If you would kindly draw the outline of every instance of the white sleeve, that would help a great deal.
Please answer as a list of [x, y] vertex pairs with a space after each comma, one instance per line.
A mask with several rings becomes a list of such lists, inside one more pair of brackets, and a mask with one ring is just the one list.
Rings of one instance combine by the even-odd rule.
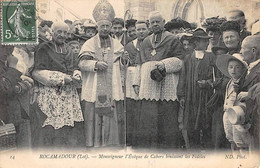
[[95, 72], [95, 66], [97, 62], [96, 60], [87, 60], [84, 59], [80, 60], [78, 65], [81, 71], [86, 71]]
[[137, 65], [135, 69], [135, 71], [133, 79], [133, 85], [137, 85], [140, 86], [141, 78], [141, 65]]
[[183, 66], [183, 61], [178, 58], [174, 57], [170, 57], [172, 58], [167, 58], [162, 60], [163, 64], [164, 63], [166, 71], [166, 73], [172, 73], [180, 71]]
[[35, 80], [46, 86], [51, 86], [64, 85], [65, 82], [64, 79], [67, 74], [57, 71], [43, 70], [42, 70], [36, 70], [32, 72], [32, 75]]

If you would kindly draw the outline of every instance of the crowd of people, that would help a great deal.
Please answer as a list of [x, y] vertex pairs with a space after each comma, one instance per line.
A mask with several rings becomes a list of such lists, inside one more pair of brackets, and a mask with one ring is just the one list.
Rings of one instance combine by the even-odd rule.
[[[251, 150], [259, 151], [260, 77], [260, 27], [252, 29], [254, 32], [247, 31], [245, 25], [246, 21], [244, 13], [240, 10], [230, 11], [228, 18], [213, 17], [205, 19], [200, 28], [178, 17], [167, 22], [158, 11], [151, 12], [147, 21], [131, 19], [125, 21], [120, 18], [115, 18], [113, 7], [106, 1], [102, 1], [106, 4], [98, 4], [93, 11], [95, 22], [90, 19], [86, 19], [73, 21], [55, 22], [43, 20], [39, 26], [39, 45], [7, 46], [1, 45], [0, 106], [0, 118], [6, 123], [14, 123], [16, 131], [16, 144], [18, 148], [75, 148], [113, 146], [130, 146], [134, 148], [179, 149], [202, 149], [231, 150], [240, 154], [247, 153]], [[101, 7], [106, 5], [106, 11]]]

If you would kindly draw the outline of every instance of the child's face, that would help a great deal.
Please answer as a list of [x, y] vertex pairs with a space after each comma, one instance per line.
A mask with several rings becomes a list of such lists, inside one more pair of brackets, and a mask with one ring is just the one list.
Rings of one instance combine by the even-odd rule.
[[228, 66], [228, 72], [232, 78], [233, 79], [237, 80], [238, 79], [240, 78], [244, 71], [244, 67], [243, 64], [238, 61], [234, 60], [230, 60], [232, 61], [229, 61]]
[[180, 30], [178, 29], [171, 29], [170, 32], [175, 35], [179, 34], [180, 32]]
[[72, 50], [75, 54], [78, 54], [80, 51], [80, 46], [77, 44], [72, 44], [70, 45]]
[[86, 28], [85, 31], [85, 35], [89, 38], [93, 37], [93, 35], [94, 37], [96, 33], [96, 29], [92, 28]]
[[195, 47], [193, 43], [191, 43], [189, 42], [191, 41], [184, 39], [182, 43], [183, 43], [184, 50], [187, 51], [193, 51]]

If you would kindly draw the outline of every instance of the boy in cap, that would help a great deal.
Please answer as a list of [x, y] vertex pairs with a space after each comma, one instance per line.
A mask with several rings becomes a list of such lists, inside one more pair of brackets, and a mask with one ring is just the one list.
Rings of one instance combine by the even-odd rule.
[[75, 58], [76, 58], [80, 51], [80, 43], [77, 41], [71, 41], [67, 43], [70, 47], [71, 48], [73, 53], [74, 53], [75, 56], [76, 54]]
[[[221, 72], [225, 75], [231, 78], [226, 87], [226, 92], [225, 96], [224, 109], [223, 121], [226, 137], [231, 144], [231, 148], [234, 153], [236, 150], [240, 150], [241, 155], [244, 150], [248, 150], [248, 149], [250, 142], [250, 135], [248, 131], [248, 124], [246, 124], [241, 121], [242, 122], [234, 122], [236, 121], [232, 118], [237, 115], [232, 116], [232, 109], [229, 108], [236, 107], [233, 109], [238, 111], [238, 110], [236, 106], [240, 104], [241, 104], [237, 98], [237, 96], [241, 90], [247, 68], [247, 64], [243, 61], [241, 55], [239, 54], [233, 54], [233, 56], [232, 56], [228, 54], [224, 54], [224, 55], [219, 56], [217, 60], [216, 61], [216, 65]], [[243, 115], [240, 117], [244, 117]], [[240, 105], [243, 106], [245, 105]]]
[[86, 36], [87, 40], [91, 38], [97, 34], [97, 26], [92, 20], [88, 19], [84, 22], [84, 23], [83, 25], [85, 33], [85, 38]]

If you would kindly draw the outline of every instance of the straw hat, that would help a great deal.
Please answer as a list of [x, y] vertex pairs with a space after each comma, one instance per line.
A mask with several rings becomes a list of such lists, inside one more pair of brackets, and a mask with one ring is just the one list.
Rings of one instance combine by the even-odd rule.
[[229, 55], [231, 54], [227, 54], [219, 55], [216, 61], [216, 65], [219, 70], [226, 76], [230, 78], [231, 78], [231, 77], [228, 72], [228, 62], [231, 60], [236, 60], [242, 63], [245, 67], [246, 68], [248, 67], [247, 63], [244, 61], [243, 60], [243, 59], [241, 55], [236, 53], [237, 54]]
[[227, 116], [230, 122], [230, 123], [234, 125], [238, 131], [243, 132], [247, 132], [251, 125], [249, 123], [245, 124], [245, 114], [246, 108], [245, 103], [241, 103], [240, 101], [236, 101], [234, 106], [230, 108], [228, 108], [227, 112]]
[[246, 108], [244, 104], [240, 103], [236, 105], [235, 105], [227, 110], [227, 116], [231, 124], [237, 125], [240, 124], [244, 124], [245, 122], [245, 110]]

